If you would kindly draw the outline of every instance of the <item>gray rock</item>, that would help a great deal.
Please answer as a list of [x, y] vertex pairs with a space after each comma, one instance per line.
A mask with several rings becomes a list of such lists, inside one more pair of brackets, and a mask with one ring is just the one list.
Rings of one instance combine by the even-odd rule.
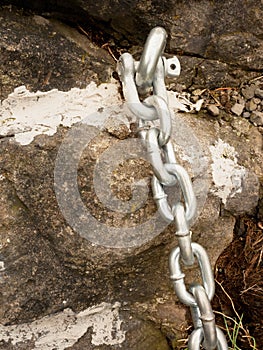
[[215, 105], [211, 104], [207, 106], [207, 109], [209, 113], [213, 116], [215, 116], [215, 117], [219, 115], [220, 112], [218, 107]]
[[231, 110], [235, 115], [240, 116], [242, 113], [244, 109], [244, 104], [236, 103], [231, 107]]
[[[171, 55], [180, 52], [183, 58], [188, 60], [188, 67], [192, 70], [192, 86], [214, 88], [220, 86], [237, 86], [241, 81], [255, 77], [262, 68], [262, 29], [261, 20], [263, 11], [260, 0], [250, 0], [244, 5], [242, 0], [238, 0], [230, 7], [228, 2], [212, 2], [208, 0], [197, 2], [192, 0], [186, 3], [176, 0], [170, 0], [166, 2], [146, 2], [141, 0], [135, 3], [134, 2], [114, 0], [98, 1], [72, 0], [67, 2], [50, 0], [44, 2], [30, 0], [22, 3], [26, 7], [32, 9], [40, 14], [52, 16], [67, 21], [80, 23], [84, 26], [97, 28], [114, 37], [118, 43], [128, 42], [137, 45], [142, 45], [150, 29], [158, 25], [165, 27], [170, 34], [169, 47]], [[5, 0], [4, 3], [22, 4], [16, 0]], [[183, 70], [182, 75], [185, 79], [187, 72]], [[203, 78], [210, 83], [209, 85], [202, 82]], [[204, 59], [208, 61], [208, 65], [204, 64]], [[193, 81], [198, 75], [200, 79]]]
[[257, 88], [255, 91], [255, 96], [261, 99], [263, 99], [263, 89]]
[[[107, 51], [93, 45], [85, 36], [80, 34], [72, 28], [62, 24], [54, 23], [40, 16], [23, 16], [20, 11], [11, 11], [8, 8], [0, 9], [1, 22], [0, 33], [0, 43], [1, 61], [0, 72], [1, 80], [0, 99], [6, 98], [8, 94], [12, 92], [14, 88], [21, 85], [25, 85], [32, 91], [40, 90], [45, 91], [55, 88], [65, 91], [69, 90], [74, 87], [85, 88], [91, 80], [98, 82], [105, 82], [110, 80], [112, 72], [115, 68], [115, 63]], [[49, 45], [46, 44], [47, 37], [49, 37]]]
[[263, 124], [263, 112], [257, 111], [255, 111], [251, 113], [250, 120], [251, 122], [258, 126], [262, 126]]
[[255, 84], [251, 84], [253, 85], [249, 85], [244, 88], [242, 88], [242, 95], [246, 98], [244, 99], [249, 99], [253, 98], [255, 94], [256, 86]]

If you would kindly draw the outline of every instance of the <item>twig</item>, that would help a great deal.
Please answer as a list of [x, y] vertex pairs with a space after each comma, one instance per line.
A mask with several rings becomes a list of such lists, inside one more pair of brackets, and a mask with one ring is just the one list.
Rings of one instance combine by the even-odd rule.
[[102, 45], [101, 48], [105, 49], [105, 47], [116, 62], [118, 61], [118, 60], [114, 54], [113, 53], [109, 45], [109, 43], [106, 43]]
[[233, 87], [221, 87], [216, 89], [213, 91], [217, 91], [232, 90], [237, 90], [237, 88]]
[[78, 28], [81, 32], [82, 30], [82, 34], [83, 32], [89, 39], [90, 37], [90, 35], [79, 25], [78, 24]]
[[210, 97], [211, 95], [213, 99], [214, 99], [218, 106], [223, 107], [219, 100], [216, 98], [210, 90], [208, 90], [208, 91], [210, 95]]
[[257, 77], [249, 81], [249, 82], [253, 82], [259, 80], [263, 78], [263, 74], [262, 76]]

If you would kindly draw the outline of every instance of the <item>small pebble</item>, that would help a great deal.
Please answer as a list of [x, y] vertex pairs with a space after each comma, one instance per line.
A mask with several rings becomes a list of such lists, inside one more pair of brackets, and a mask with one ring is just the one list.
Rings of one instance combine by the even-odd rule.
[[252, 99], [248, 101], [245, 106], [246, 106], [246, 110], [251, 112], [257, 109], [257, 105], [258, 104], [254, 103], [253, 99]]
[[216, 105], [212, 104], [211, 104], [207, 106], [207, 109], [208, 111], [211, 115], [216, 117], [217, 115], [218, 117], [220, 112], [219, 109]]
[[250, 119], [250, 121], [256, 125], [257, 126], [263, 126], [263, 112], [255, 111], [251, 114]]
[[259, 98], [254, 98], [252, 99], [254, 103], [258, 105], [259, 104], [261, 103], [261, 99]]
[[244, 113], [243, 111], [242, 117], [246, 118], [246, 119], [250, 118], [251, 113], [246, 111]]
[[263, 90], [259, 88], [258, 87], [255, 91], [255, 96], [261, 99], [263, 99]]
[[231, 111], [238, 116], [240, 116], [242, 113], [244, 109], [244, 105], [242, 104], [236, 103], [232, 106]]

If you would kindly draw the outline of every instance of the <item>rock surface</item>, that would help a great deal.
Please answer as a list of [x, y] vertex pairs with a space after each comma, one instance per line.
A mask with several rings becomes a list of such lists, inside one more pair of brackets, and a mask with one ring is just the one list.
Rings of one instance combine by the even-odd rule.
[[[94, 84], [86, 86], [90, 81], [103, 82], [110, 79], [111, 73], [115, 68], [107, 52], [97, 48], [92, 51], [93, 46], [80, 46], [75, 41], [88, 45], [87, 39], [67, 27], [52, 23], [41, 17], [24, 16], [5, 8], [1, 13], [2, 21], [0, 44], [4, 64], [0, 69], [2, 84], [0, 159], [0, 185], [1, 189], [0, 206], [0, 321], [3, 333], [0, 349], [9, 350], [36, 349], [36, 343], [40, 344], [45, 334], [38, 332], [35, 339], [25, 339], [15, 344], [10, 327], [24, 327], [27, 322], [31, 327], [36, 318], [41, 325], [45, 316], [63, 315], [63, 309], [76, 322], [81, 312], [89, 314], [91, 307], [99, 308], [103, 305], [110, 310], [118, 308], [118, 315], [114, 313], [119, 329], [111, 323], [111, 335], [126, 334], [117, 345], [91, 343], [94, 332], [87, 320], [87, 329], [77, 334], [75, 343], [62, 349], [99, 349], [114, 348], [150, 350], [176, 349], [180, 339], [186, 336], [188, 312], [176, 299], [169, 279], [168, 264], [169, 253], [176, 244], [173, 225], [165, 226], [161, 235], [155, 235], [137, 246], [120, 249], [95, 244], [92, 240], [87, 240], [74, 230], [63, 214], [57, 196], [54, 170], [61, 144], [81, 144], [88, 124], [94, 127], [93, 107], [103, 119], [95, 122], [102, 127], [84, 150], [78, 165], [77, 187], [82, 201], [99, 223], [125, 230], [130, 226], [138, 227], [156, 213], [156, 208], [150, 192], [143, 206], [130, 212], [116, 212], [103, 204], [98, 197], [94, 187], [94, 170], [96, 164], [106, 150], [115, 147], [127, 151], [121, 142], [136, 139], [134, 121], [123, 108], [118, 82], [107, 84], [105, 89]], [[179, 162], [187, 168], [193, 180], [198, 200], [200, 215], [193, 225], [193, 240], [205, 246], [214, 266], [218, 256], [231, 240], [235, 223], [235, 216], [249, 213], [256, 215], [259, 181], [262, 176], [262, 136], [259, 129], [247, 119], [227, 114], [229, 100], [222, 96], [219, 117], [210, 117], [204, 108], [198, 113], [178, 113], [173, 120], [174, 129], [172, 137]], [[145, 178], [148, 187], [151, 176], [151, 169], [144, 160], [136, 159], [122, 163], [114, 173], [111, 183], [115, 197], [124, 202], [132, 198], [131, 183]], [[55, 124], [47, 124], [47, 116], [50, 106], [45, 109], [41, 103], [47, 98], [52, 106], [56, 106], [56, 99], [61, 98], [58, 111], [54, 112]], [[31, 93], [24, 87], [19, 89], [7, 99], [7, 95], [21, 84], [33, 91], [57, 88], [65, 92], [49, 91], [45, 94]], [[43, 77], [37, 73], [42, 65], [56, 73], [43, 83]], [[68, 206], [75, 214], [78, 222], [82, 220], [73, 199], [68, 197]], [[110, 111], [121, 114], [119, 121], [103, 118]], [[109, 171], [116, 157], [112, 156], [101, 163]], [[187, 282], [191, 282], [197, 277], [195, 269], [188, 274]], [[102, 233], [88, 226], [92, 237], [98, 238]], [[62, 182], [64, 194], [71, 189], [71, 177], [69, 183]], [[76, 126], [75, 140], [67, 138]], [[175, 99], [174, 92], [169, 92], [172, 107]], [[32, 138], [24, 138], [33, 129], [35, 133]], [[22, 114], [26, 118], [23, 125], [18, 121]], [[23, 106], [23, 113], [18, 111], [17, 106]], [[43, 2], [35, 2], [36, 10]], [[182, 65], [195, 58], [186, 58]], [[43, 54], [43, 47], [48, 47], [47, 53]], [[262, 89], [260, 80], [257, 88]], [[59, 66], [55, 61], [59, 56]], [[10, 62], [17, 64], [10, 67]], [[203, 96], [199, 91], [198, 98]], [[82, 88], [69, 90], [73, 87]]]
[[[44, 2], [30, 0], [23, 3], [23, 6], [45, 16], [56, 17], [70, 22], [81, 23], [85, 28], [90, 28], [90, 23], [94, 27], [110, 34], [118, 42], [118, 46], [130, 43], [142, 45], [150, 30], [157, 25], [165, 27], [169, 33], [169, 52], [173, 54], [179, 54], [184, 69], [179, 80], [188, 86], [204, 86], [210, 88], [221, 86], [235, 86], [245, 79], [250, 78], [262, 70], [263, 45], [262, 38], [263, 29], [261, 20], [263, 16], [263, 6], [260, 0], [251, 0], [247, 1], [239, 0], [232, 4], [227, 1], [213, 2], [207, 0], [197, 1], [180, 1], [176, 0], [147, 2], [141, 1], [134, 2], [111, 0], [91, 2], [93, 1], [71, 0], [66, 3], [62, 0], [56, 1], [49, 0]], [[20, 1], [16, 0], [10, 1], [5, 0], [4, 3], [21, 5]]]
[[94, 45], [83, 35], [71, 30], [71, 28], [57, 23], [52, 23], [43, 17], [37, 16], [22, 15], [22, 12], [16, 10], [12, 11], [8, 8], [2, 8], [0, 12], [1, 20], [0, 33], [1, 37], [0, 44], [1, 63], [0, 72], [1, 79], [0, 100], [4, 99], [17, 87], [21, 85], [25, 85], [32, 91], [40, 90], [45, 91], [55, 88], [64, 91], [68, 90], [74, 87], [84, 88], [90, 81], [101, 82], [105, 82], [110, 79], [112, 66], [114, 62], [110, 55], [104, 50], [99, 48]]
[[[146, 320], [150, 317], [156, 325], [165, 323], [161, 330], [168, 336], [173, 328], [180, 329], [186, 322], [184, 316], [178, 317], [181, 306], [174, 302], [175, 298], [169, 282], [167, 260], [170, 250], [176, 243], [173, 238], [173, 228], [167, 228], [162, 235], [138, 248], [130, 250], [116, 250], [94, 245], [74, 232], [62, 216], [54, 191], [54, 166], [59, 146], [66, 135], [66, 129], [60, 129], [53, 136], [39, 135], [29, 144], [23, 146], [14, 141], [14, 137], [3, 138], [1, 142], [1, 211], [3, 215], [1, 225], [1, 252], [5, 269], [2, 273], [2, 287], [1, 320], [3, 324], [27, 322], [41, 316], [57, 312], [67, 307], [76, 310], [85, 310], [86, 306], [95, 305], [105, 301], [110, 302], [119, 301], [124, 309], [128, 307], [132, 315]], [[225, 247], [231, 240], [235, 220], [233, 215], [222, 215], [222, 198], [227, 206], [233, 198], [243, 193], [241, 180], [244, 168], [237, 164], [236, 151], [224, 141], [223, 146], [224, 159], [231, 163], [230, 169], [236, 169], [237, 182], [231, 182], [231, 172], [225, 179], [231, 183], [222, 193], [224, 197], [216, 195], [222, 184], [215, 182], [214, 188], [215, 194], [209, 194], [199, 219], [193, 228], [194, 239], [205, 246], [214, 265], [223, 247], [222, 236]], [[94, 200], [94, 191], [91, 186], [94, 166], [94, 162], [104, 149], [117, 142], [116, 138], [104, 132], [91, 145], [90, 149], [85, 152], [79, 167], [79, 184], [83, 199], [88, 207], [97, 218], [111, 225], [120, 225], [127, 214], [123, 215], [111, 213]], [[256, 128], [251, 125], [249, 134], [254, 141], [241, 150], [243, 143], [242, 137], [235, 136], [230, 126], [226, 123], [222, 131], [217, 129], [217, 122], [192, 115], [181, 114], [184, 124], [189, 123], [198, 139], [206, 147], [214, 140], [220, 138], [229, 139], [247, 160], [239, 160], [248, 167], [252, 166], [250, 155], [255, 146], [254, 139]], [[257, 184], [253, 182], [242, 199], [242, 207], [239, 200], [232, 204], [231, 212], [246, 212], [253, 210], [257, 201]], [[142, 177], [147, 176], [147, 167], [139, 163], [131, 171], [126, 163], [116, 179], [117, 183], [128, 175], [133, 177], [140, 172]], [[129, 221], [137, 224], [156, 210], [150, 197], [146, 206], [129, 217]], [[118, 190], [121, 197], [127, 194], [127, 186], [123, 181]], [[186, 164], [187, 155], [182, 152], [182, 161]], [[255, 151], [256, 164], [260, 165]], [[216, 152], [212, 150], [212, 155], [217, 156]], [[255, 179], [247, 173], [249, 179]], [[214, 222], [211, 228], [211, 218]], [[208, 240], [208, 235], [214, 239]]]

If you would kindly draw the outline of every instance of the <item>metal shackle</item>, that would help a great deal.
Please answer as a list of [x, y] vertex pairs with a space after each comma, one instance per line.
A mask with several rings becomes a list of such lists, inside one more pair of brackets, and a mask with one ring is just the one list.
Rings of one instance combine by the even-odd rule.
[[147, 38], [141, 58], [139, 64], [136, 75], [136, 84], [140, 93], [146, 93], [151, 86], [153, 82], [154, 76], [158, 62], [162, 55], [164, 51], [165, 45], [166, 47], [167, 34], [164, 28], [160, 27], [156, 27], [152, 29]]

